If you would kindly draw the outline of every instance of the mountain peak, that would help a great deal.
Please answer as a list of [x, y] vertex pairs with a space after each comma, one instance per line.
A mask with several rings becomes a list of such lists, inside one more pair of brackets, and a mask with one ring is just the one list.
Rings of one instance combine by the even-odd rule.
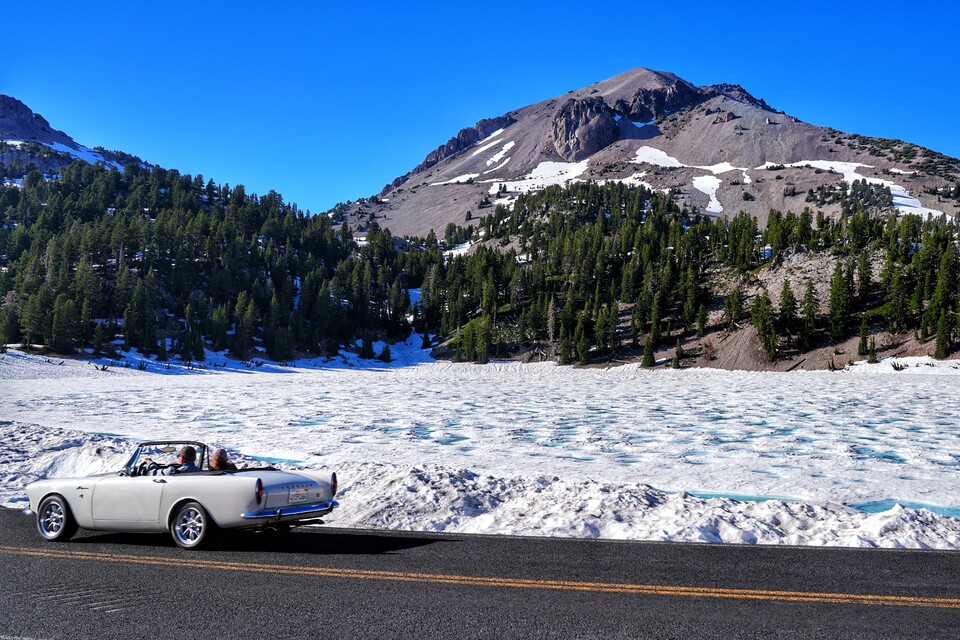
[[956, 212], [954, 205], [942, 205], [937, 195], [960, 176], [960, 162], [904, 142], [871, 139], [805, 123], [781, 113], [734, 82], [697, 86], [672, 73], [640, 67], [466, 128], [412, 170], [386, 187], [376, 202], [359, 204], [348, 210], [353, 226], [361, 228], [374, 218], [396, 235], [425, 235], [431, 230], [480, 219], [491, 204], [511, 207], [522, 193], [575, 181], [617, 182], [676, 193], [684, 206], [712, 215], [731, 216], [742, 210], [765, 222], [771, 210], [800, 212], [811, 203], [827, 215], [842, 214], [830, 194], [848, 188], [853, 179], [886, 186], [896, 195], [888, 211], [901, 213]]

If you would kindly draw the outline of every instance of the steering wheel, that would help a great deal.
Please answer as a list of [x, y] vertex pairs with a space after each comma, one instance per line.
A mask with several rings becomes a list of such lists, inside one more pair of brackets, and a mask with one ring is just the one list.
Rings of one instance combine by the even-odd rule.
[[146, 474], [147, 468], [151, 463], [146, 461], [142, 461], [132, 470], [131, 476], [141, 476]]

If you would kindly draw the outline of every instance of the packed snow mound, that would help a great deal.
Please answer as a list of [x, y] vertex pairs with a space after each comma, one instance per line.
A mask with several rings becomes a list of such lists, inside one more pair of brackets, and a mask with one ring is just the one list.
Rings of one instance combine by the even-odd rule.
[[26, 506], [25, 488], [29, 483], [46, 478], [69, 477], [80, 477], [117, 470], [121, 468], [132, 451], [127, 440], [103, 435], [81, 433], [76, 431], [52, 428], [39, 428], [35, 425], [27, 425], [11, 422], [0, 422], [0, 454], [5, 462], [0, 473], [0, 503], [4, 506]]
[[671, 494], [643, 484], [621, 484], [546, 476], [519, 476], [504, 478], [436, 465], [399, 465], [356, 463], [337, 466], [343, 487], [338, 499], [344, 507], [337, 513], [336, 526], [425, 531], [631, 540], [864, 547], [960, 549], [960, 520], [897, 505], [886, 512], [866, 515], [843, 505], [776, 501], [744, 502], [723, 498], [698, 498], [685, 493]]
[[[353, 461], [335, 465], [342, 486], [337, 498], [342, 506], [327, 519], [332, 524], [342, 527], [462, 533], [747, 544], [775, 544], [902, 548], [960, 549], [960, 520], [898, 506], [870, 516], [840, 505], [776, 501], [743, 502], [725, 498], [698, 498], [685, 493], [670, 494], [644, 484], [623, 484], [545, 475], [498, 476], [433, 464], [404, 465]], [[31, 482], [48, 477], [75, 477], [118, 470], [135, 445], [135, 440], [18, 423], [0, 422], [0, 440], [7, 463], [0, 478], [0, 504], [7, 507], [26, 507], [25, 486]], [[242, 465], [256, 462], [251, 458], [232, 456]], [[280, 468], [295, 469], [297, 465], [276, 463]]]

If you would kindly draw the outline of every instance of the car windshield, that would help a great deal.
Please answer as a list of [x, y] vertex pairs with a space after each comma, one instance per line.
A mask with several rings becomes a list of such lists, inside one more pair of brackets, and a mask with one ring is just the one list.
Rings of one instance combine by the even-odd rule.
[[161, 443], [143, 443], [129, 464], [131, 469], [142, 463], [148, 458], [159, 465], [179, 465], [178, 456], [181, 449], [185, 446], [191, 446], [196, 450], [197, 454], [195, 462], [199, 467], [201, 459], [204, 454], [203, 448], [196, 443], [188, 442], [165, 442]]

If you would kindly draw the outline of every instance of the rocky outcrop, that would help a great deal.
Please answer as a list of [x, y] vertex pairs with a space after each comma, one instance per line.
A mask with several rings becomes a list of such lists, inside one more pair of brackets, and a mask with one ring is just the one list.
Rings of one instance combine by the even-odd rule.
[[629, 100], [622, 98], [611, 106], [615, 111], [627, 114], [630, 119], [636, 121], [649, 121], [703, 102], [710, 97], [705, 92], [681, 79], [666, 86], [656, 87], [640, 87]]
[[[711, 124], [719, 124], [732, 121], [738, 117], [732, 112], [724, 112], [721, 110]], [[711, 114], [713, 110], [707, 109], [707, 115]]]
[[562, 158], [571, 162], [576, 162], [588, 157], [612, 144], [619, 138], [619, 128], [617, 124], [617, 114], [599, 97], [584, 98], [567, 100], [554, 116], [553, 123], [554, 147]]
[[52, 129], [48, 121], [15, 98], [5, 95], [0, 95], [0, 139], [26, 141], [33, 140], [46, 143], [61, 143], [72, 147], [76, 146], [72, 139], [63, 132]]
[[453, 156], [488, 136], [499, 129], [505, 128], [516, 121], [510, 114], [498, 117], [480, 120], [475, 126], [462, 129], [458, 134], [432, 152], [412, 171], [396, 179], [384, 187], [380, 195], [383, 195], [406, 182], [410, 175], [429, 169], [445, 159]]
[[738, 84], [723, 83], [702, 87], [702, 90], [711, 97], [722, 95], [730, 98], [738, 102], [749, 104], [767, 111], [775, 111], [762, 99], [758, 99], [753, 96], [740, 85]]

